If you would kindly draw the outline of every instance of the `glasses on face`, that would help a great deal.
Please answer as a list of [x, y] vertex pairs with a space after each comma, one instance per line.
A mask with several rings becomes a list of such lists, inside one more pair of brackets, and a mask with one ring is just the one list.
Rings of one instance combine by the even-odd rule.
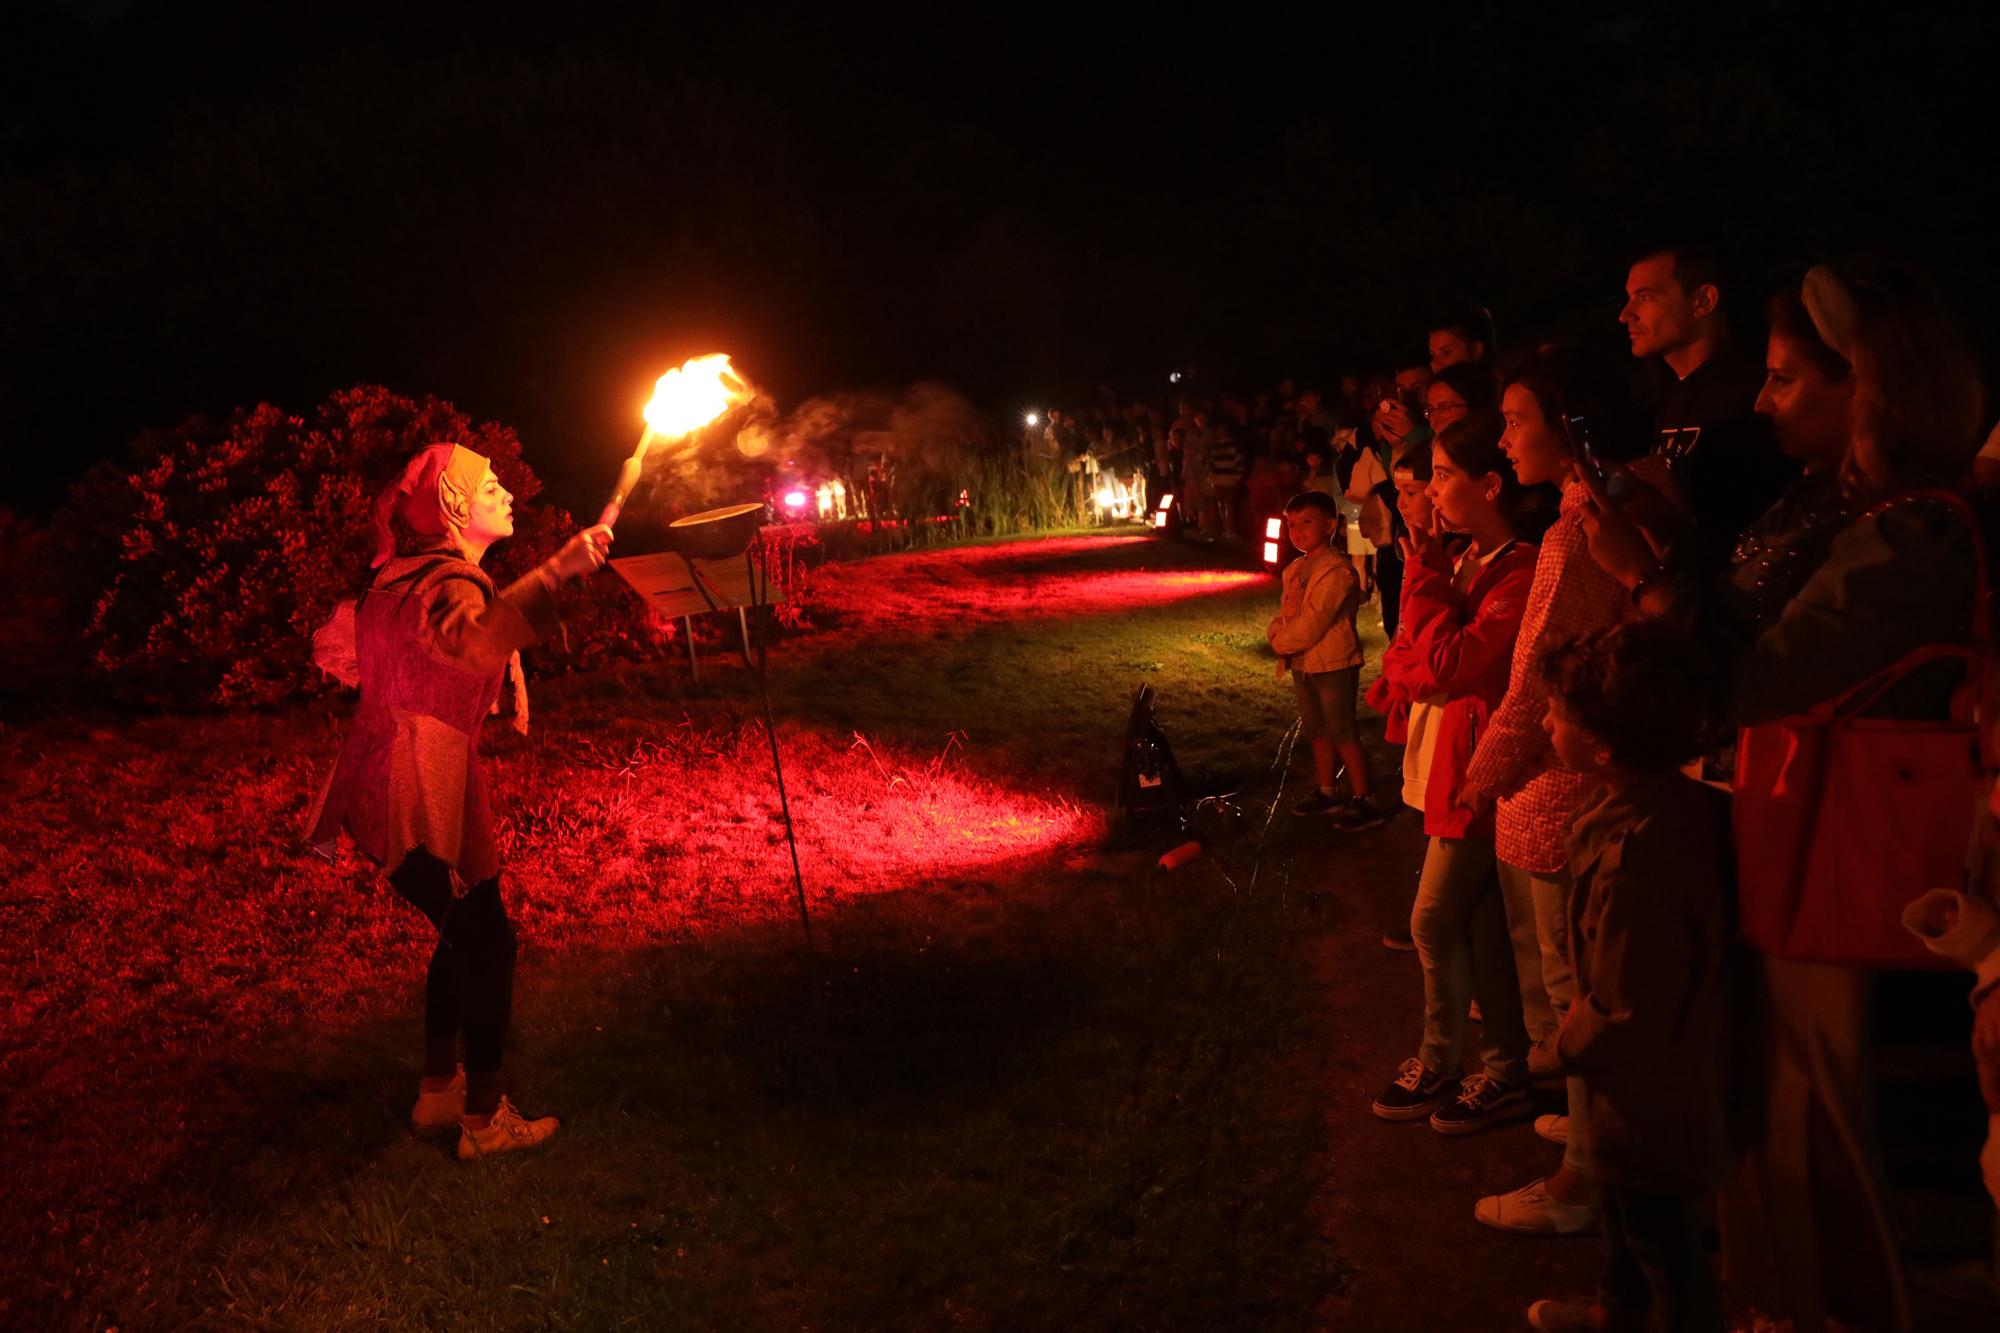
[[1432, 406], [1426, 406], [1422, 413], [1426, 420], [1433, 420], [1440, 417], [1450, 417], [1456, 414], [1461, 414], [1468, 410], [1468, 405], [1462, 402], [1442, 403]]

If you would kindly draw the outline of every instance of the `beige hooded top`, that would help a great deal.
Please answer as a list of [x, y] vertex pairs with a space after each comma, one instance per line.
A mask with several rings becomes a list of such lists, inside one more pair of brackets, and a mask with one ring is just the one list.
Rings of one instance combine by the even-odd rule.
[[558, 578], [546, 562], [502, 591], [477, 567], [450, 551], [391, 558], [362, 599], [356, 613], [356, 647], [362, 695], [352, 731], [313, 812], [309, 841], [325, 849], [344, 829], [362, 851], [391, 872], [413, 848], [422, 847], [454, 869], [464, 884], [477, 884], [500, 870], [487, 788], [477, 755], [477, 730], [494, 703], [509, 656], [554, 629]]

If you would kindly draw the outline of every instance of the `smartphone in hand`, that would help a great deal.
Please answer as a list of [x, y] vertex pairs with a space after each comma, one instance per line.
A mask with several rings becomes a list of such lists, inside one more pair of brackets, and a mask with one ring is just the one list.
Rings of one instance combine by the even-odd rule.
[[1616, 501], [1631, 492], [1635, 481], [1626, 470], [1607, 466], [1596, 451], [1589, 420], [1581, 415], [1564, 417], [1574, 447], [1579, 469], [1593, 490]]

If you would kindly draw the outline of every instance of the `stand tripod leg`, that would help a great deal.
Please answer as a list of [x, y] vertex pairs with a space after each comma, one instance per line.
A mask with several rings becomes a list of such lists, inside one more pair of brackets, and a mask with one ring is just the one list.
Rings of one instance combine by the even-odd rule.
[[692, 626], [692, 616], [685, 616], [683, 620], [686, 643], [692, 677], [695, 682], [699, 683], [699, 668]]
[[[769, 692], [767, 666], [763, 649], [763, 635], [759, 636], [757, 651], [753, 655], [745, 607], [738, 605], [739, 623], [742, 629], [745, 662], [757, 679], [764, 710], [774, 769], [793, 872], [796, 900], [809, 957], [815, 953], [811, 921], [806, 898], [776, 732], [774, 712]], [[747, 547], [744, 553], [746, 577], [751, 603], [761, 608], [767, 594], [768, 584], [758, 578], [759, 568]], [[764, 567], [764, 577], [768, 580], [768, 567]]]
[[808, 952], [813, 952], [814, 946], [811, 921], [803, 888], [803, 882], [775, 730], [775, 722], [768, 692], [760, 674], [760, 682], [774, 767], [793, 870], [796, 899]]

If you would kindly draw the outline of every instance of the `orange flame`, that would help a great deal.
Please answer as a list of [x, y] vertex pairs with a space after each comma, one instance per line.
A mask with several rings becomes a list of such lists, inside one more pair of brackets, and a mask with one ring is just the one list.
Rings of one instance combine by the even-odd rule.
[[661, 376], [643, 414], [650, 434], [663, 439], [681, 438], [695, 433], [729, 411], [752, 400], [755, 390], [731, 365], [728, 354], [712, 354], [691, 359]]

